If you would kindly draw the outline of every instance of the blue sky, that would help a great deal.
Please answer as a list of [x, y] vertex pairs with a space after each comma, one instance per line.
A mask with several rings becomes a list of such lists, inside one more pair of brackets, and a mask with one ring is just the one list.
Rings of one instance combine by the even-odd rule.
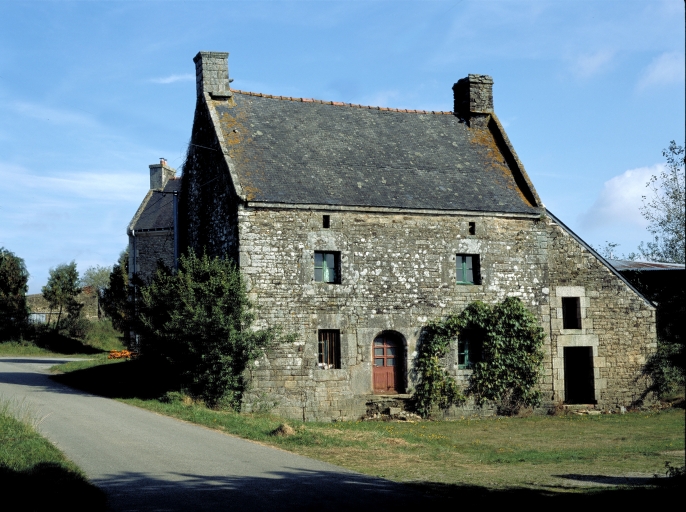
[[452, 110], [452, 83], [472, 72], [493, 75], [495, 108], [545, 205], [592, 245], [619, 242], [619, 251], [629, 252], [649, 237], [639, 210], [648, 177], [660, 170], [662, 149], [672, 140], [684, 142], [684, 0], [646, 1], [514, 1], [230, 1], [4, 1], [0, 5], [0, 244], [24, 258], [31, 276], [30, 293], [39, 292], [52, 266], [75, 259], [81, 272], [91, 265], [111, 265], [127, 244], [126, 227], [149, 186], [148, 165], [165, 156], [174, 168], [181, 164], [190, 134], [195, 101], [193, 56], [200, 50], [230, 51], [229, 70], [235, 88], [274, 94], [413, 109]]

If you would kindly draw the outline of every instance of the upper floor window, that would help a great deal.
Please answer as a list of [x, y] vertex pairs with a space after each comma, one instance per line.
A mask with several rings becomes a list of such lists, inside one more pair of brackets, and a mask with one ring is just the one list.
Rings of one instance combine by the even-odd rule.
[[480, 260], [479, 255], [456, 254], [456, 280], [458, 284], [481, 284], [480, 267]]
[[340, 252], [330, 252], [316, 251], [314, 254], [314, 281], [319, 282], [332, 283], [336, 284], [340, 283]]
[[562, 297], [563, 329], [582, 329], [581, 316], [580, 297]]

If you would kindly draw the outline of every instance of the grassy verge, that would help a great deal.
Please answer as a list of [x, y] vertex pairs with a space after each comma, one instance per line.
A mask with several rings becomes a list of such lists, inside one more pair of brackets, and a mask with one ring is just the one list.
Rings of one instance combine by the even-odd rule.
[[0, 341], [0, 357], [7, 356], [33, 356], [58, 357], [67, 355], [71, 357], [88, 357], [113, 350], [122, 350], [124, 347], [120, 333], [115, 330], [108, 319], [86, 323], [87, 328], [82, 339], [69, 336], [65, 331], [56, 332], [49, 326], [33, 326], [24, 340], [12, 340]]
[[654, 474], [664, 475], [666, 461], [675, 466], [684, 465], [684, 409], [671, 409], [660, 412], [619, 415], [472, 419], [444, 422], [389, 422], [367, 421], [332, 423], [314, 423], [288, 422], [293, 429], [292, 435], [280, 436], [273, 433], [285, 420], [274, 416], [211, 410], [177, 393], [171, 394], [172, 400], [158, 400], [165, 393], [164, 380], [141, 365], [140, 361], [121, 361], [99, 366], [96, 360], [59, 365], [58, 369], [65, 373], [55, 378], [66, 384], [163, 414], [352, 469], [367, 474], [419, 486], [428, 492], [456, 496], [468, 489], [480, 492], [509, 492], [515, 489], [537, 492], [539, 496], [582, 491], [597, 493], [610, 486], [630, 484], [657, 484]]
[[[34, 430], [29, 415], [19, 409], [16, 405], [0, 399], [0, 489], [4, 505], [12, 507], [11, 502], [19, 510], [47, 510], [55, 507], [56, 502], [64, 504], [71, 510], [105, 510], [105, 496], [103, 492], [88, 482], [78, 467], [66, 459], [61, 452]], [[16, 419], [17, 412], [22, 419]]]

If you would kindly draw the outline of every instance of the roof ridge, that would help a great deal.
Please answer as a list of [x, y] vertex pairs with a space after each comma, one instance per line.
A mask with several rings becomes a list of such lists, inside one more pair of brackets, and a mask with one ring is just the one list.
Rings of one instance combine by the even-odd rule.
[[312, 103], [316, 103], [337, 106], [343, 106], [364, 109], [398, 112], [409, 113], [442, 115], [454, 115], [453, 111], [433, 111], [409, 109], [401, 109], [386, 107], [374, 106], [370, 106], [341, 102], [320, 100], [309, 98], [300, 98], [294, 97], [273, 95], [261, 93], [232, 89], [230, 92], [251, 96], [290, 101]]

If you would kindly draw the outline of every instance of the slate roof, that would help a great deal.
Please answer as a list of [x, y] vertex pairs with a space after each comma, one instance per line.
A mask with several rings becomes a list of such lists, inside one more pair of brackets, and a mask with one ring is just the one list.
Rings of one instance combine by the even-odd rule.
[[[241, 194], [245, 200], [258, 202], [387, 207], [397, 208], [522, 213], [538, 213], [535, 202], [536, 193], [530, 185], [521, 187], [523, 170], [512, 169], [512, 156], [508, 162], [502, 148], [508, 144], [493, 133], [493, 122], [486, 128], [471, 127], [450, 112], [406, 111], [293, 98], [286, 98], [236, 91], [230, 100], [208, 100], [217, 131], [224, 137], [224, 150], [230, 157]], [[519, 185], [512, 172], [520, 173]]]
[[150, 231], [170, 230], [173, 229], [173, 198], [171, 193], [180, 191], [181, 185], [181, 178], [173, 178], [168, 181], [163, 190], [166, 194], [156, 192], [149, 190], [134, 217], [129, 225], [129, 232], [133, 230], [137, 232]]

